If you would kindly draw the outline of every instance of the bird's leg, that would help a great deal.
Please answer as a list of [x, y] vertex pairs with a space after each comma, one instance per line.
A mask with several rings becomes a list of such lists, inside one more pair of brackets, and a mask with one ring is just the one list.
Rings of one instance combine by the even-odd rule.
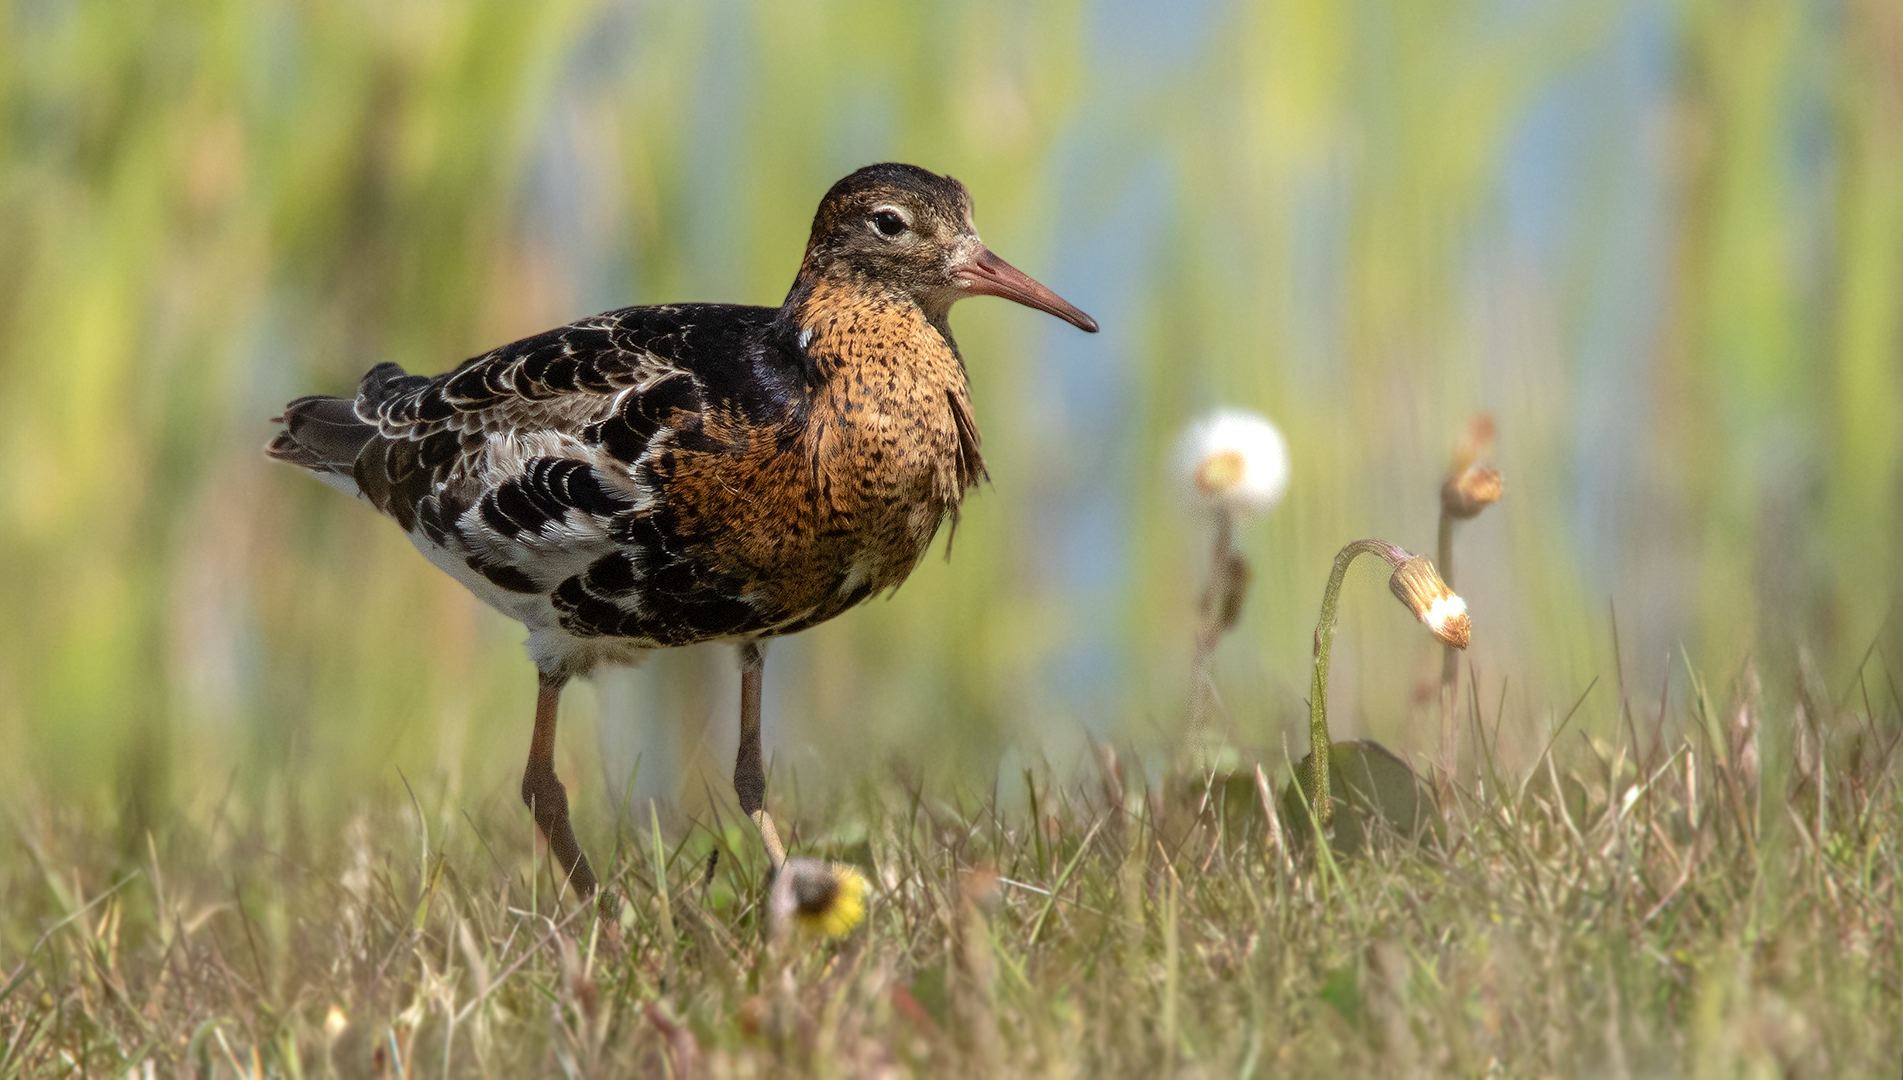
[[763, 652], [757, 643], [749, 642], [740, 646], [741, 674], [741, 701], [740, 734], [734, 777], [735, 790], [742, 810], [750, 816], [759, 830], [768, 854], [771, 871], [776, 874], [785, 859], [785, 853], [772, 820], [764, 805], [766, 781], [762, 758], [760, 729]]
[[597, 886], [596, 876], [576, 840], [570, 823], [565, 788], [556, 776], [553, 767], [558, 702], [566, 675], [551, 676], [544, 674], [540, 680], [534, 731], [521, 789], [522, 797], [568, 880], [583, 899], [593, 894]]

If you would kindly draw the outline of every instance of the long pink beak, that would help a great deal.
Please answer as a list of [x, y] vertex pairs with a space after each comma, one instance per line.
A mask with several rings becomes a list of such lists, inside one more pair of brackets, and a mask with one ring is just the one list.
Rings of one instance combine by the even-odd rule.
[[1032, 278], [995, 255], [987, 248], [981, 247], [976, 255], [957, 269], [957, 277], [970, 294], [998, 296], [1056, 316], [1087, 332], [1095, 333], [1100, 328], [1095, 320]]

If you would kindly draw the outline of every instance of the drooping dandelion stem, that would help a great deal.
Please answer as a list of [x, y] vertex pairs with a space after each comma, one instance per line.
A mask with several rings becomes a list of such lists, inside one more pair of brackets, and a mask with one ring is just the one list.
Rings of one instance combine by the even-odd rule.
[[1307, 791], [1317, 827], [1326, 826], [1333, 815], [1329, 789], [1329, 753], [1331, 744], [1326, 715], [1327, 676], [1340, 588], [1350, 564], [1362, 553], [1375, 553], [1388, 562], [1392, 570], [1389, 580], [1389, 591], [1443, 643], [1464, 650], [1470, 642], [1471, 624], [1464, 602], [1449, 589], [1429, 560], [1412, 555], [1396, 545], [1377, 539], [1364, 539], [1350, 543], [1339, 551], [1325, 593], [1314, 640], [1314, 668], [1310, 695], [1311, 751]]
[[1370, 538], [1355, 541], [1340, 549], [1325, 590], [1314, 638], [1310, 704], [1311, 747], [1308, 790], [1310, 805], [1316, 821], [1325, 828], [1333, 818], [1329, 787], [1329, 756], [1331, 740], [1327, 723], [1326, 695], [1330, 657], [1340, 590], [1348, 568], [1355, 558], [1365, 553], [1380, 555], [1397, 571], [1411, 556], [1396, 545]]

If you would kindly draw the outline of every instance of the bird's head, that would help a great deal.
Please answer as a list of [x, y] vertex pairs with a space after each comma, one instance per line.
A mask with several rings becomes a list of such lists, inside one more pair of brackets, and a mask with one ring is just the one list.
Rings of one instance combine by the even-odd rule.
[[970, 197], [961, 182], [910, 165], [889, 163], [866, 166], [838, 181], [823, 199], [816, 215], [801, 272], [801, 282], [831, 281], [907, 297], [919, 307], [930, 321], [941, 327], [952, 303], [969, 295], [997, 295], [1056, 316], [1086, 331], [1097, 332], [1095, 320], [992, 253], [979, 238], [973, 223]]

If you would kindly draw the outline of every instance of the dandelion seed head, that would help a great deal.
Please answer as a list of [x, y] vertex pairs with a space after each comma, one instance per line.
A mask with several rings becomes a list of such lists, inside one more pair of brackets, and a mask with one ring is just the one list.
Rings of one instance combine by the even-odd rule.
[[1283, 497], [1289, 481], [1289, 458], [1286, 440], [1274, 424], [1257, 413], [1235, 409], [1219, 409], [1193, 423], [1178, 442], [1177, 457], [1181, 470], [1202, 499], [1233, 510], [1263, 512], [1273, 508]]

